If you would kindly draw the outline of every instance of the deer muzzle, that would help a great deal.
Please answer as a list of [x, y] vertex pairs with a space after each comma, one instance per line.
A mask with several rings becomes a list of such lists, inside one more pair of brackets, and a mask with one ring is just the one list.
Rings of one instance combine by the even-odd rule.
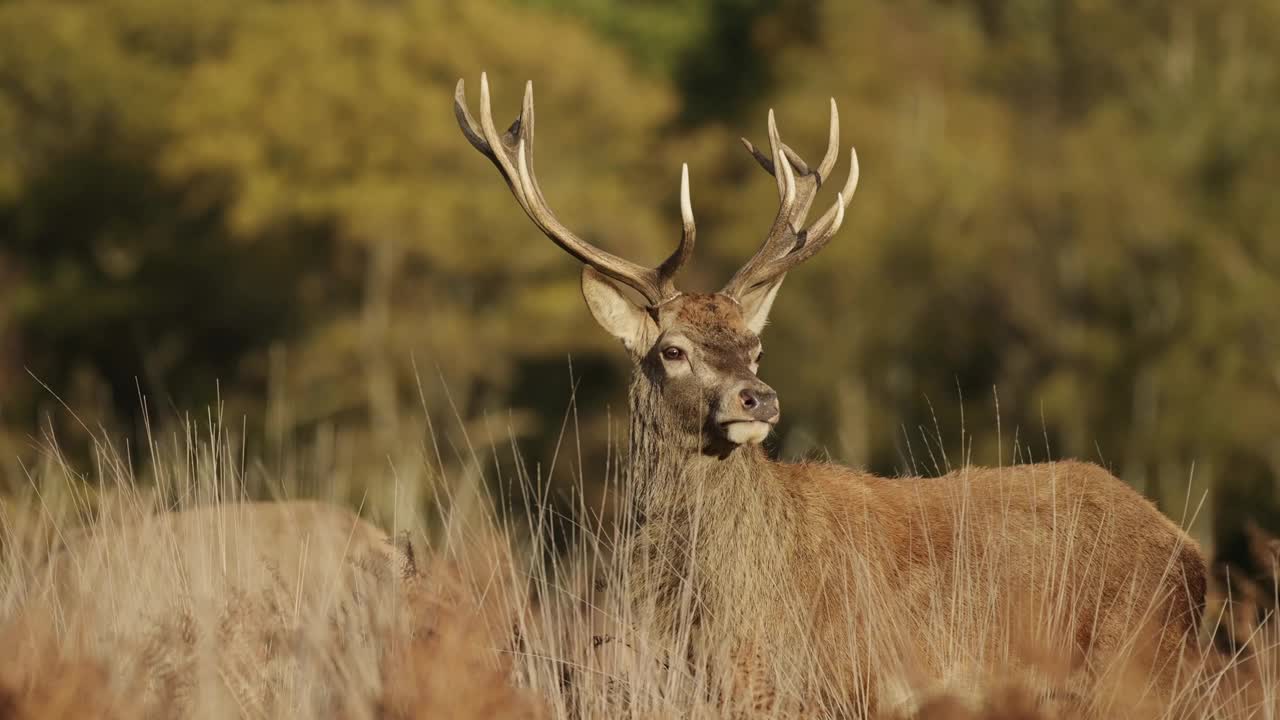
[[729, 441], [737, 445], [761, 443], [780, 419], [780, 407], [777, 394], [773, 389], [758, 381], [735, 385], [723, 398], [714, 420]]

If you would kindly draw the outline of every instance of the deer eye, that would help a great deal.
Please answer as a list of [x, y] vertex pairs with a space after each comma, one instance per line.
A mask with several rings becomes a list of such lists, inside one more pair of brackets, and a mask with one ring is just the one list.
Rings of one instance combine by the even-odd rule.
[[675, 346], [669, 346], [662, 350], [661, 354], [664, 359], [668, 361], [677, 361], [683, 358], [685, 354], [683, 350]]

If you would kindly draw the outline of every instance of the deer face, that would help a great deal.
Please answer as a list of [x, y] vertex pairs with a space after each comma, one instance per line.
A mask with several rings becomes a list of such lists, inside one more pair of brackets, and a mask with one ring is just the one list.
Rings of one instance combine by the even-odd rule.
[[701, 449], [720, 456], [740, 445], [761, 443], [780, 418], [780, 408], [776, 392], [756, 376], [763, 348], [758, 338], [774, 294], [761, 295], [745, 307], [740, 301], [723, 294], [685, 294], [652, 309], [634, 303], [611, 282], [589, 268], [583, 274], [583, 292], [596, 320], [627, 347], [643, 381], [651, 384], [661, 399], [664, 418], [682, 434], [699, 436]]

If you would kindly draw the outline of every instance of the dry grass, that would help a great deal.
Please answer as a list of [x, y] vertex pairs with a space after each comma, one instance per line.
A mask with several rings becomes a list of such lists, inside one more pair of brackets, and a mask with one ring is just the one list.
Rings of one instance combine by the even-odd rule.
[[[805, 677], [811, 670], [764, 650], [745, 658], [740, 648], [695, 648], [692, 628], [664, 641], [646, 631], [642, 612], [630, 604], [622, 537], [602, 524], [584, 528], [568, 554], [550, 554], [540, 540], [546, 509], [531, 500], [527, 526], [498, 522], [473, 473], [438, 505], [443, 512], [399, 518], [395, 543], [381, 552], [298, 533], [264, 540], [233, 520], [242, 510], [235, 489], [245, 482], [229, 448], [198, 446], [184, 452], [203, 461], [159, 460], [169, 464], [144, 484], [107, 452], [96, 465], [93, 495], [55, 452], [30, 475], [31, 497], [7, 502], [2, 509], [0, 596], [0, 719], [96, 717], [520, 718], [811, 717], [819, 707], [789, 694], [776, 678]], [[850, 596], [864, 605], [867, 631], [879, 636], [866, 663], [901, 691], [893, 702], [827, 710], [842, 716], [927, 720], [1093, 718], [1263, 718], [1280, 716], [1280, 636], [1265, 610], [1274, 607], [1278, 542], [1255, 529], [1254, 549], [1270, 563], [1251, 575], [1221, 573], [1205, 619], [1203, 653], [1189, 653], [1173, 699], [1151, 687], [1143, 649], [1135, 642], [1125, 666], [1109, 668], [1087, 687], [1076, 684], [1079, 657], [1050, 638], [1034, 621], [1002, 626], [992, 613], [965, 619], [1002, 638], [1000, 654], [954, 652], [955, 657], [981, 656], [981, 661], [944, 677], [912, 667], [893, 639], [916, 630], [894, 612], [893, 599]], [[216, 508], [230, 532], [136, 530], [163, 526], [160, 506]], [[963, 609], [996, 607], [1025, 589], [984, 584], [976, 571]], [[532, 498], [539, 483], [520, 477]]]

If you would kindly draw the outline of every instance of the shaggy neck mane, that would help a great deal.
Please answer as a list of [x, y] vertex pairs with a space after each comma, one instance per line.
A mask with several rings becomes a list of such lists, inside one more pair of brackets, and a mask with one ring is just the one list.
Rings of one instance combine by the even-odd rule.
[[740, 446], [722, 458], [702, 452], [702, 435], [689, 432], [668, 416], [658, 388], [638, 371], [631, 387], [629, 487], [636, 543], [632, 551], [632, 575], [657, 613], [659, 622], [679, 627], [682, 612], [692, 612], [694, 622], [707, 623], [706, 608], [715, 608], [725, 622], [738, 622], [746, 616], [744, 602], [755, 606], [780, 591], [779, 574], [792, 565], [787, 561], [796, 546], [786, 518], [795, 513], [795, 501], [774, 478], [779, 466], [767, 458], [759, 446]]

